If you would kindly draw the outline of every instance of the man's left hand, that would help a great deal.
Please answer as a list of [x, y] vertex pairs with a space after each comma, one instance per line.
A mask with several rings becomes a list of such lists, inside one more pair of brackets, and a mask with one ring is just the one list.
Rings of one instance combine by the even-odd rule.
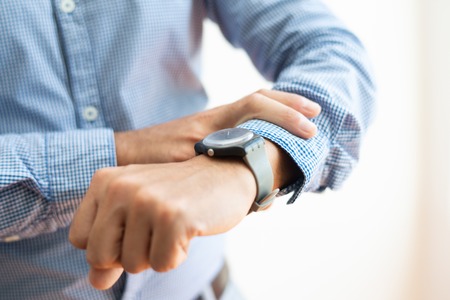
[[167, 271], [177, 267], [187, 256], [190, 240], [195, 237], [223, 233], [237, 225], [247, 214], [256, 194], [256, 186], [254, 177], [249, 168], [239, 158], [213, 159], [206, 156], [199, 156], [185, 162], [164, 164], [131, 165], [124, 167], [108, 168], [97, 171], [92, 179], [90, 187], [74, 218], [70, 231], [69, 239], [77, 248], [86, 249], [87, 260], [91, 267], [89, 277], [92, 285], [100, 290], [111, 287], [125, 270], [131, 273], [137, 273], [149, 268], [159, 271]]

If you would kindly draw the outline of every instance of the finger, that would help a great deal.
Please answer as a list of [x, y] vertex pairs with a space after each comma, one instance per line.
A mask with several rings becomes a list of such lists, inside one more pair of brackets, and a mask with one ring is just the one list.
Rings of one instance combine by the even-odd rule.
[[121, 259], [122, 265], [127, 272], [134, 273], [138, 273], [150, 267], [148, 254], [150, 250], [151, 232], [151, 221], [149, 218], [150, 213], [149, 208], [144, 205], [135, 205], [128, 214], [125, 232], [123, 240]]
[[296, 110], [301, 113], [308, 118], [312, 118], [316, 117], [320, 114], [321, 110], [321, 106], [315, 102], [310, 100], [305, 97], [292, 93], [274, 90], [269, 90], [263, 89], [257, 92], [275, 100]]
[[313, 123], [301, 113], [293, 109], [262, 94], [255, 94], [251, 101], [244, 102], [244, 107], [240, 108], [242, 111], [247, 112], [243, 121], [250, 119], [259, 119], [267, 121], [277, 125], [285, 129], [295, 135], [307, 139], [316, 135], [317, 131], [317, 126]]
[[100, 269], [107, 269], [119, 266], [125, 223], [129, 199], [132, 199], [134, 195], [133, 186], [134, 182], [127, 178], [122, 177], [118, 177], [111, 180], [107, 190], [99, 201], [98, 212], [90, 233], [86, 250], [86, 257], [89, 264], [94, 267]]
[[69, 240], [73, 245], [75, 247], [81, 249], [86, 249], [90, 230], [95, 219], [97, 211], [97, 204], [95, 203], [94, 192], [90, 189], [89, 189], [79, 207], [74, 217], [70, 228], [69, 235]]
[[83, 199], [72, 221], [69, 233], [69, 241], [76, 247], [82, 249], [86, 249], [89, 235], [97, 214], [97, 205], [96, 198], [104, 193], [107, 183], [114, 173], [114, 168], [104, 168], [96, 172], [92, 178], [90, 186]]
[[158, 272], [165, 272], [173, 269], [179, 266], [187, 257], [187, 253], [189, 242], [189, 240], [183, 232], [181, 222], [176, 222], [169, 226], [164, 226], [165, 224], [158, 224], [160, 225], [153, 233], [149, 257], [150, 264], [153, 269]]
[[99, 269], [91, 268], [89, 272], [89, 280], [92, 286], [97, 289], [101, 290], [105, 290], [113, 286], [117, 281], [123, 273], [123, 269], [121, 268], [107, 269]]
[[107, 213], [99, 215], [96, 219], [91, 231], [86, 249], [86, 258], [89, 264], [94, 267], [100, 269], [107, 269], [121, 266], [120, 261], [123, 233], [125, 224], [124, 219], [124, 213], [116, 211], [115, 213], [107, 214]]

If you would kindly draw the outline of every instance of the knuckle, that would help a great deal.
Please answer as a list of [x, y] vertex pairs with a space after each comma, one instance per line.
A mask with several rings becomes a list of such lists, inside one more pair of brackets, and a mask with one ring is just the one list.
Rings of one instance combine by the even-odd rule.
[[148, 264], [144, 263], [135, 263], [137, 262], [130, 261], [124, 260], [126, 261], [122, 261], [122, 265], [125, 271], [130, 272], [128, 273], [136, 274], [141, 272], [145, 270], [149, 267]]
[[119, 177], [112, 179], [108, 186], [108, 191], [107, 191], [109, 196], [113, 196], [118, 194], [126, 190], [134, 190], [135, 184], [136, 186], [136, 181], [132, 178], [128, 176], [119, 176]]
[[86, 260], [89, 265], [95, 268], [100, 269], [105, 269], [109, 267], [109, 266], [115, 261], [104, 256], [97, 256], [99, 255], [93, 253], [90, 251], [89, 250], [86, 254]]
[[162, 201], [162, 197], [159, 196], [156, 189], [145, 188], [141, 188], [135, 193], [133, 204], [135, 209], [146, 209], [152, 206], [158, 205]]
[[92, 181], [101, 181], [110, 174], [111, 170], [111, 168], [104, 168], [97, 170], [94, 174], [92, 179], [94, 180]]
[[85, 249], [87, 244], [87, 243], [86, 239], [82, 239], [77, 236], [76, 233], [75, 234], [72, 230], [69, 232], [69, 236], [68, 238], [70, 243], [75, 247], [79, 249]]
[[130, 208], [132, 215], [139, 218], [143, 218], [148, 217], [149, 212], [152, 212], [152, 216], [158, 216], [158, 214], [166, 209], [167, 204], [163, 197], [156, 188], [152, 189], [148, 188], [143, 188], [138, 190], [134, 196], [131, 205], [130, 203]]
[[258, 92], [256, 93], [251, 94], [249, 98], [250, 98], [250, 101], [254, 104], [260, 104], [265, 98], [265, 96], [261, 93]]
[[[197, 236], [201, 236], [205, 235], [206, 231], [207, 225], [199, 221], [192, 221], [188, 223], [189, 225], [186, 229], [186, 236], [188, 240], [192, 238]], [[187, 253], [187, 248], [185, 248], [186, 251]]]
[[238, 101], [241, 107], [240, 111], [241, 111], [245, 112], [249, 110], [253, 104], [251, 99], [252, 95], [248, 95], [250, 96], [247, 96]]
[[151, 205], [151, 203], [149, 200], [150, 198], [146, 192], [144, 195], [144, 192], [139, 192], [132, 203], [131, 208], [130, 208], [135, 215], [138, 215], [145, 214], [148, 210]]
[[[133, 199], [129, 206], [128, 213], [128, 218], [139, 219], [147, 219], [152, 218], [149, 216], [153, 216], [153, 212], [155, 211], [156, 204], [152, 199], [150, 196], [138, 196]], [[144, 193], [140, 193], [141, 195]]]
[[265, 97], [265, 96], [259, 93], [254, 93], [250, 95], [250, 96], [246, 98], [246, 102], [244, 104], [244, 111], [246, 111], [252, 118], [256, 118], [260, 116], [261, 115], [261, 111], [264, 105]]
[[296, 108], [299, 109], [303, 108], [307, 103], [308, 101], [308, 99], [300, 95], [294, 94], [290, 94], [290, 96], [289, 98], [294, 105], [295, 103]]
[[166, 272], [175, 269], [182, 263], [186, 260], [187, 256], [187, 246], [183, 247], [178, 245], [174, 245], [175, 249], [172, 249], [172, 255], [169, 257], [164, 261], [159, 260], [155, 263], [157, 264], [152, 265], [152, 268], [159, 272]]
[[259, 94], [266, 95], [268, 92], [268, 90], [263, 88], [259, 89], [254, 93]]
[[168, 266], [160, 262], [154, 262], [156, 263], [152, 264], [152, 269], [156, 271], [157, 272], [167, 272], [171, 270], [172, 269]]
[[145, 268], [138, 266], [133, 266], [129, 268], [124, 267], [125, 271], [127, 271], [129, 273], [133, 274], [137, 274], [142, 272], [147, 268]]
[[116, 194], [122, 190], [125, 186], [125, 185], [122, 179], [115, 179], [109, 184], [108, 189], [109, 194]]
[[173, 222], [179, 221], [184, 218], [183, 217], [183, 213], [181, 209], [176, 204], [172, 203], [171, 204], [171, 205], [164, 204], [160, 204], [158, 208], [158, 218], [159, 223], [163, 226], [170, 226], [175, 223]]
[[300, 122], [301, 117], [299, 113], [291, 109], [286, 109], [284, 112], [284, 116], [283, 118], [286, 123], [291, 124], [297, 123]]
[[86, 260], [89, 265], [93, 267], [98, 267], [99, 265], [99, 261], [98, 263], [97, 257], [88, 252], [86, 254]]
[[156, 260], [153, 262], [151, 262], [151, 268], [157, 272], [167, 272], [172, 270], [179, 266], [178, 265], [174, 260], [162, 261], [160, 260], [156, 261]]

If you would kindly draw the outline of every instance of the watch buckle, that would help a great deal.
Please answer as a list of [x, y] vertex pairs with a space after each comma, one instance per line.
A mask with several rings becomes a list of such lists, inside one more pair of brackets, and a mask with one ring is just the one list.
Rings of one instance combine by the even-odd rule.
[[253, 212], [256, 212], [265, 210], [269, 208], [279, 191], [279, 189], [275, 189], [269, 194], [260, 200], [256, 200], [253, 202], [251, 207], [248, 213], [249, 214]]

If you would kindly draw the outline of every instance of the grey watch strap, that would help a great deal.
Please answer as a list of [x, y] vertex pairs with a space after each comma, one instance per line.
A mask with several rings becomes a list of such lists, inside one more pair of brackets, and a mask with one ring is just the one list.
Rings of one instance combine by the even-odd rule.
[[263, 144], [250, 149], [247, 153], [248, 154], [242, 158], [252, 171], [256, 180], [257, 186], [257, 196], [249, 212], [262, 210], [266, 208], [271, 204], [279, 190], [277, 189], [272, 192], [272, 188], [274, 183], [273, 172], [269, 161], [267, 157], [266, 152], [264, 148], [264, 142]]

